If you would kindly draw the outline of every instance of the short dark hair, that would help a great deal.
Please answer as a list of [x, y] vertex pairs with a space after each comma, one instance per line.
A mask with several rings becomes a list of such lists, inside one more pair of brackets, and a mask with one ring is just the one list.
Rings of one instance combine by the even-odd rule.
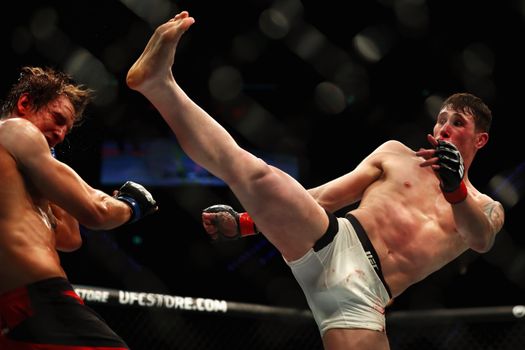
[[36, 111], [53, 101], [61, 95], [65, 95], [71, 102], [74, 108], [74, 112], [75, 124], [81, 121], [85, 109], [91, 101], [93, 94], [93, 90], [86, 88], [81, 84], [78, 84], [67, 74], [49, 67], [45, 68], [26, 66], [21, 68], [19, 79], [12, 86], [2, 104], [1, 109], [1, 113], [2, 119], [14, 111], [20, 96], [27, 94]]
[[488, 106], [478, 97], [469, 93], [455, 93], [447, 98], [443, 103], [440, 109], [448, 107], [461, 112], [471, 114], [474, 119], [477, 132], [478, 131], [489, 132], [492, 121], [492, 113]]

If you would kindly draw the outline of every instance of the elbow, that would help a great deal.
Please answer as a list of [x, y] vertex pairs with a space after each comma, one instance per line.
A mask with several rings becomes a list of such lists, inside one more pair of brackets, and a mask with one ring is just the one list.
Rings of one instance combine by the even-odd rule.
[[319, 186], [318, 188], [312, 189], [308, 191], [309, 193], [316, 202], [322, 207], [326, 210], [330, 212], [333, 212], [338, 209], [334, 202], [331, 198], [327, 198], [327, 197], [323, 191], [322, 191]]
[[330, 198], [327, 196], [319, 196], [316, 200], [319, 205], [329, 212], [333, 213], [343, 207], [335, 198]]
[[64, 252], [72, 252], [78, 250], [82, 245], [82, 240], [80, 234], [73, 239], [69, 240], [68, 242], [64, 242], [59, 245], [57, 243], [57, 250]]
[[489, 246], [478, 245], [474, 246], [470, 246], [472, 247], [470, 248], [476, 252], [481, 254], [486, 253], [490, 250], [492, 246]]
[[65, 226], [61, 229], [56, 232], [56, 241], [55, 246], [57, 250], [64, 252], [72, 252], [78, 250], [82, 245], [82, 239], [79, 227], [77, 223], [75, 226], [67, 228]]
[[490, 251], [494, 243], [494, 238], [491, 234], [491, 236], [488, 236], [481, 238], [476, 239], [469, 242], [469, 247], [476, 252], [481, 254], [486, 253]]

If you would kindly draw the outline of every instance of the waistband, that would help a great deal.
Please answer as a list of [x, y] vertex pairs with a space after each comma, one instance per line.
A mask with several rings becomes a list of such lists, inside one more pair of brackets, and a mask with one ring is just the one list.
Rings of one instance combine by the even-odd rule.
[[368, 236], [366, 232], [356, 217], [348, 212], [345, 217], [353, 226], [366, 254], [369, 261], [371, 265], [384, 285], [388, 293], [390, 298], [392, 298], [392, 295], [390, 289], [383, 276], [379, 257]]
[[15, 300], [29, 298], [30, 293], [32, 296], [39, 295], [68, 294], [81, 302], [83, 301], [76, 294], [73, 287], [68, 280], [62, 277], [54, 277], [34, 282], [29, 284], [0, 294], [0, 307], [4, 306], [9, 306], [9, 304]]
[[326, 213], [329, 219], [329, 223], [328, 227], [326, 231], [316, 242], [313, 248], [313, 250], [317, 252], [332, 242], [335, 236], [339, 230], [338, 223], [337, 219], [335, 215], [325, 210]]

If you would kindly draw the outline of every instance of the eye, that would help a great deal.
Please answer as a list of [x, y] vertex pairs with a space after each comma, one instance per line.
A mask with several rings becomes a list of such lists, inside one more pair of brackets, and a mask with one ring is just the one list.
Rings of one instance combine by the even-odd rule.
[[55, 123], [60, 126], [66, 125], [67, 123], [67, 118], [59, 114], [55, 114], [54, 117]]
[[71, 132], [72, 128], [72, 123], [70, 123], [70, 121], [66, 116], [57, 113], [53, 116], [55, 124], [60, 127], [65, 126], [67, 130], [66, 129], [66, 134], [68, 134]]

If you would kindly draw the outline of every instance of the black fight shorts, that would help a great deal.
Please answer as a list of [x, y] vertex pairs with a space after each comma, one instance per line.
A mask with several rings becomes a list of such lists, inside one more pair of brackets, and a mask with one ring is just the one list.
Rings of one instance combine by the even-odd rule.
[[76, 294], [72, 286], [66, 279], [58, 277], [35, 282], [25, 287], [18, 288], [0, 295], [0, 350], [125, 350], [129, 349], [125, 342], [118, 336], [94, 310], [84, 304], [83, 300]]

